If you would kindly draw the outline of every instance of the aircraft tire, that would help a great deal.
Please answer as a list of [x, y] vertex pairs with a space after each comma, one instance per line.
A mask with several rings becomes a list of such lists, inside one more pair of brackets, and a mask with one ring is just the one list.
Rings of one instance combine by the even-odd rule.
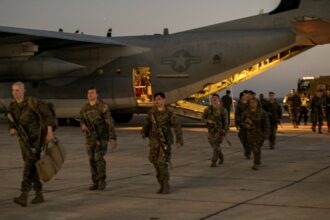
[[65, 126], [67, 124], [67, 120], [69, 119], [66, 118], [60, 118], [56, 119], [58, 120], [58, 126]]
[[117, 123], [127, 123], [131, 121], [133, 117], [133, 114], [112, 114], [113, 120]]
[[80, 120], [77, 118], [69, 118], [69, 121], [71, 125], [75, 127], [79, 127], [80, 125]]

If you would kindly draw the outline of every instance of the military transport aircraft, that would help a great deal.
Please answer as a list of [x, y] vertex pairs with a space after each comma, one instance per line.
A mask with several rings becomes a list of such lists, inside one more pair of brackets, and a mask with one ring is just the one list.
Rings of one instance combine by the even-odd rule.
[[11, 97], [10, 86], [13, 81], [22, 81], [26, 82], [28, 94], [49, 100], [54, 103], [59, 118], [76, 118], [81, 107], [86, 101], [86, 90], [90, 85], [99, 89], [104, 101], [110, 105], [115, 121], [129, 121], [134, 113], [143, 112], [150, 107], [153, 92], [160, 91], [166, 92], [167, 98], [178, 114], [190, 117], [198, 117], [203, 108], [198, 105], [187, 102], [187, 98], [198, 99], [237, 83], [250, 78], [276, 65], [317, 45], [330, 43], [330, 0], [282, 0], [277, 8], [269, 13], [264, 13], [254, 16], [177, 33], [171, 34], [165, 29], [162, 35], [123, 37], [106, 37], [50, 31], [26, 29], [0, 26], [0, 98], [8, 103]]

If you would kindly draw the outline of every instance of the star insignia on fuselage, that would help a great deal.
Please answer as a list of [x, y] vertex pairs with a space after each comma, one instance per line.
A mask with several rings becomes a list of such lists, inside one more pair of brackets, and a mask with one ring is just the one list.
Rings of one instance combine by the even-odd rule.
[[163, 64], [167, 64], [171, 65], [172, 69], [177, 72], [184, 72], [188, 70], [191, 66], [193, 64], [197, 64], [201, 62], [201, 57], [197, 56], [193, 56], [186, 50], [180, 50], [176, 52], [170, 57], [164, 57], [161, 59], [161, 63]]

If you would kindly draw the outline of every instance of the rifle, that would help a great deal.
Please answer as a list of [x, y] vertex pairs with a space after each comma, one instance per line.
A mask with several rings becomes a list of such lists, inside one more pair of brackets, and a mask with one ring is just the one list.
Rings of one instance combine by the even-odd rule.
[[[228, 138], [225, 131], [222, 129], [222, 124], [220, 122], [221, 116], [218, 120], [217, 118], [214, 119], [216, 123], [216, 125], [219, 131], [219, 135], [222, 133], [226, 141], [231, 148], [232, 144], [230, 140]], [[210, 110], [213, 111], [213, 110], [214, 109]]]
[[228, 138], [225, 131], [223, 129], [219, 121], [220, 120], [216, 120], [217, 124], [217, 127], [219, 130], [220, 135], [221, 133], [225, 135], [223, 135], [226, 141], [230, 147], [232, 147], [232, 143], [231, 142]]
[[[232, 147], [232, 143], [231, 142], [227, 136], [227, 135], [228, 134], [224, 133], [225, 134], [224, 137], [227, 143], [230, 147]], [[224, 129], [220, 128], [222, 131], [220, 132], [223, 132], [223, 130]]]
[[14, 118], [11, 113], [9, 113], [7, 108], [6, 108], [5, 104], [0, 101], [0, 104], [2, 108], [5, 112], [5, 114], [9, 121], [13, 124], [19, 138], [21, 140], [25, 143], [24, 147], [26, 147], [26, 151], [29, 155], [29, 157], [35, 160], [37, 160], [32, 150], [34, 147], [30, 142], [29, 139], [29, 137], [26, 132], [23, 126], [17, 122]]
[[161, 146], [163, 150], [164, 154], [163, 153], [164, 158], [165, 156], [166, 162], [169, 166], [172, 171], [173, 169], [173, 168], [170, 157], [169, 146], [167, 145], [165, 136], [161, 127], [159, 127], [157, 122], [155, 118], [155, 116], [152, 112], [151, 117], [152, 123], [155, 125], [157, 133], [158, 133], [160, 141], [161, 141]]
[[85, 122], [88, 129], [88, 133], [90, 133], [92, 137], [95, 144], [96, 144], [97, 150], [100, 150], [100, 141], [98, 139], [98, 135], [94, 125], [93, 124], [90, 120], [88, 114], [84, 113], [83, 115], [85, 119], [84, 122]]

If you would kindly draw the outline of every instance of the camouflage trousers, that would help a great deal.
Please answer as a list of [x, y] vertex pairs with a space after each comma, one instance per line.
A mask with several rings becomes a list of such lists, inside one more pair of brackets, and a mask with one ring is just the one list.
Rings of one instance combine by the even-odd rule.
[[32, 188], [36, 191], [41, 191], [42, 189], [42, 184], [39, 177], [35, 163], [40, 159], [40, 154], [41, 154], [40, 150], [37, 150], [31, 149], [31, 152], [33, 152], [34, 156], [33, 158], [30, 153], [27, 149], [29, 149], [29, 147], [25, 145], [25, 143], [21, 141], [19, 141], [21, 151], [24, 162], [23, 179], [21, 183], [21, 191], [24, 192], [29, 192]]
[[322, 127], [323, 123], [323, 114], [319, 112], [314, 112], [310, 114], [312, 115], [311, 116], [312, 126], [316, 127], [314, 126], [318, 125], [320, 127]]
[[213, 150], [213, 154], [212, 159], [211, 158], [212, 163], [216, 163], [218, 160], [223, 160], [224, 158], [223, 154], [221, 150], [220, 144], [221, 144], [223, 140], [223, 136], [217, 135], [211, 135], [211, 133], [208, 137], [208, 140]]
[[299, 113], [298, 115], [299, 110], [297, 108], [293, 107], [288, 107], [290, 108], [289, 111], [289, 115], [293, 124], [293, 126], [297, 126], [299, 122]]
[[150, 139], [149, 147], [150, 145], [149, 161], [154, 165], [156, 172], [156, 178], [160, 185], [169, 183], [169, 166], [168, 162], [170, 161], [171, 157], [171, 148], [169, 144], [168, 146], [168, 150], [165, 152], [163, 147], [159, 140], [155, 139]]
[[93, 183], [97, 183], [102, 180], [106, 180], [106, 162], [104, 158], [105, 153], [106, 155], [108, 141], [106, 140], [101, 140], [97, 143], [91, 138], [86, 137], [86, 146], [89, 159], [91, 175]]
[[246, 156], [250, 156], [251, 152], [251, 148], [250, 147], [247, 143], [247, 130], [245, 128], [241, 127], [240, 128], [240, 129], [238, 133], [238, 136], [242, 145], [244, 149], [244, 155]]
[[278, 127], [278, 125], [276, 124], [271, 124], [270, 126], [270, 130], [269, 139], [270, 145], [274, 146], [276, 142], [276, 135]]
[[248, 136], [247, 143], [250, 149], [252, 150], [254, 158], [254, 164], [259, 165], [261, 164], [261, 148], [264, 142], [263, 136], [262, 138], [261, 135], [251, 134], [250, 135], [248, 131]]

